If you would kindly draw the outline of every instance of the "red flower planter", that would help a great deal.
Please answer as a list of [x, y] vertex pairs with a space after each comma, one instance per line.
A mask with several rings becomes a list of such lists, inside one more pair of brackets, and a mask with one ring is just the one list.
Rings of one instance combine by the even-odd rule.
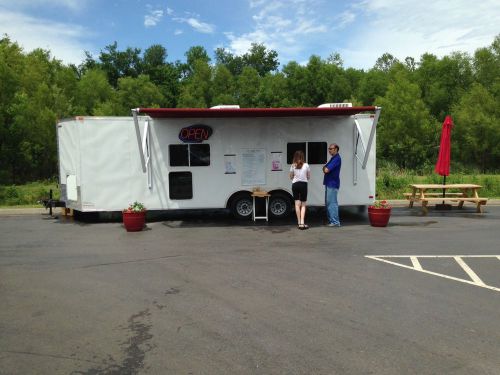
[[130, 212], [124, 211], [122, 214], [123, 218], [123, 222], [125, 229], [129, 232], [143, 231], [142, 230], [145, 225], [145, 221], [146, 211], [138, 212]]
[[384, 227], [388, 224], [391, 213], [391, 208], [375, 208], [370, 206], [369, 208], [368, 206], [368, 215], [370, 222], [371, 225], [377, 227]]

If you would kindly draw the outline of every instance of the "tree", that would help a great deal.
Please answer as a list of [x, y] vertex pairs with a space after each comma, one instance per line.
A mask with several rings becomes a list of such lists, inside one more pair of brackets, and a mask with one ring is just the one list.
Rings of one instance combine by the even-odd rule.
[[382, 56], [377, 59], [375, 65], [374, 64], [374, 69], [382, 71], [387, 73], [395, 63], [399, 62], [397, 58], [395, 58], [392, 54], [388, 53], [384, 53]]
[[277, 52], [273, 50], [269, 50], [262, 44], [252, 43], [249, 51], [242, 56], [243, 66], [250, 67], [255, 69], [261, 77], [265, 76], [268, 73], [274, 71], [278, 68], [279, 64], [277, 57], [278, 56]]
[[279, 72], [275, 74], [268, 74], [261, 79], [260, 90], [259, 90], [257, 106], [262, 107], [269, 107], [273, 108], [280, 107], [292, 107], [291, 103], [287, 95], [288, 89], [286, 76], [282, 73]]
[[91, 69], [86, 71], [77, 84], [75, 99], [76, 106], [75, 107], [75, 113], [82, 115], [91, 115], [95, 114], [95, 110], [103, 103], [111, 99], [114, 90], [107, 80], [106, 73], [100, 69]]
[[416, 84], [412, 83], [401, 73], [389, 85], [385, 96], [376, 98], [375, 104], [383, 108], [377, 133], [377, 155], [403, 168], [418, 168], [433, 162], [437, 156], [438, 138], [435, 131], [438, 127], [436, 122], [432, 117], [421, 99], [420, 90]]
[[300, 65], [296, 61], [291, 61], [283, 67], [283, 73], [286, 79], [287, 87], [287, 93], [286, 97], [289, 99], [291, 106], [303, 106], [311, 101], [304, 92], [304, 88], [307, 84], [307, 74], [306, 68]]
[[381, 97], [385, 96], [389, 82], [389, 76], [381, 70], [371, 69], [363, 75], [359, 85], [357, 93], [357, 97], [362, 101], [363, 105], [372, 105], [377, 97]]
[[99, 59], [101, 61], [99, 65], [103, 71], [105, 71], [108, 77], [108, 80], [113, 87], [117, 87], [118, 79], [124, 77], [136, 77], [142, 73], [142, 68], [140, 55], [141, 49], [128, 47], [125, 51], [119, 51], [116, 40], [114, 43], [105, 47], [104, 51], [101, 51]]
[[183, 77], [186, 78], [190, 77], [194, 72], [196, 63], [199, 61], [204, 64], [208, 65], [211, 60], [206, 51], [204, 47], [200, 46], [193, 46], [185, 53], [186, 59], [186, 63], [183, 67]]
[[416, 74], [416, 80], [421, 88], [424, 102], [427, 104], [432, 114], [439, 120], [443, 120], [446, 114], [450, 112], [452, 105], [458, 101], [462, 94], [468, 90], [473, 80], [471, 59], [466, 53], [453, 53], [449, 56], [445, 56], [440, 60], [435, 55], [427, 54], [422, 55]]
[[457, 140], [451, 144], [456, 154], [463, 164], [471, 166], [479, 166], [483, 173], [489, 170], [496, 170], [500, 164], [500, 149], [498, 146], [500, 142], [500, 100], [487, 91], [487, 89], [479, 83], [474, 83], [470, 89], [453, 108], [453, 113], [455, 128], [453, 131], [453, 136]]
[[231, 72], [233, 76], [237, 76], [241, 74], [244, 66], [243, 60], [241, 56], [236, 56], [231, 53], [223, 48], [217, 48], [215, 51], [215, 55], [216, 65], [223, 65]]
[[238, 101], [240, 106], [249, 108], [257, 106], [257, 97], [259, 92], [260, 84], [260, 77], [256, 69], [249, 67], [244, 67], [242, 74], [238, 78], [237, 84], [238, 90]]
[[494, 87], [500, 85], [500, 35], [498, 35], [490, 46], [486, 48], [480, 48], [475, 51], [473, 61], [474, 73], [474, 77], [478, 83], [479, 83], [488, 90], [492, 91]]
[[157, 86], [152, 83], [147, 75], [140, 75], [136, 78], [130, 77], [119, 78], [118, 83], [118, 89], [111, 99], [103, 103], [96, 108], [95, 113], [99, 115], [129, 116], [132, 108], [143, 107], [160, 107], [164, 99], [164, 98]]
[[181, 88], [178, 104], [178, 107], [193, 108], [207, 108], [212, 103], [211, 94], [211, 84], [212, 70], [207, 61], [199, 59], [193, 63], [192, 72], [190, 76], [186, 80]]
[[212, 84], [212, 101], [211, 105], [230, 104], [236, 103], [235, 94], [235, 83], [234, 78], [228, 68], [224, 65], [218, 65], [215, 67], [215, 71]]

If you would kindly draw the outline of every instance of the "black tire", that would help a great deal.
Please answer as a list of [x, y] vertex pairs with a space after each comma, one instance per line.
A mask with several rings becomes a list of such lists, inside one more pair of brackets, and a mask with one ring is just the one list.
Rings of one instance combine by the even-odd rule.
[[273, 193], [270, 198], [269, 207], [269, 216], [273, 218], [280, 219], [288, 217], [292, 212], [293, 207], [292, 202], [290, 198], [287, 194], [281, 193]]
[[236, 219], [243, 220], [249, 220], [252, 218], [253, 208], [253, 204], [252, 197], [248, 194], [240, 194], [233, 198], [230, 205], [230, 209], [232, 214]]

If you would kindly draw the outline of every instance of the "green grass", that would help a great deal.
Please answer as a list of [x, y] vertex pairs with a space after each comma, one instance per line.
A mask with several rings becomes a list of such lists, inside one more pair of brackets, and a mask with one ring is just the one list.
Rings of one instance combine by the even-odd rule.
[[24, 206], [25, 207], [40, 207], [39, 201], [43, 199], [48, 199], [50, 189], [53, 189], [53, 199], [59, 199], [59, 189], [55, 181], [41, 181], [39, 182], [34, 182], [23, 185], [0, 185], [0, 207]]
[[[442, 183], [443, 177], [431, 172], [427, 175], [421, 176], [412, 171], [404, 170], [399, 170], [390, 166], [379, 169], [377, 173], [377, 199], [404, 199], [403, 193], [410, 192], [409, 185], [415, 183]], [[53, 199], [60, 199], [60, 193], [56, 181], [51, 180], [47, 181], [34, 182], [23, 185], [0, 185], [0, 207], [41, 207], [39, 201], [43, 199], [48, 199], [50, 189], [53, 189]], [[481, 185], [480, 196], [490, 198], [500, 198], [500, 174], [468, 174], [456, 173], [447, 177], [447, 183], [472, 183]]]
[[[422, 176], [416, 175], [409, 171], [390, 169], [380, 169], [377, 174], [376, 190], [377, 194], [377, 199], [404, 199], [404, 193], [411, 192], [409, 185], [418, 183], [425, 184], [441, 184], [443, 181], [443, 177], [434, 173]], [[493, 198], [500, 198], [500, 175], [472, 174], [464, 174], [459, 173], [451, 174], [446, 179], [446, 184], [471, 183], [481, 185], [482, 187], [479, 192], [480, 197]]]

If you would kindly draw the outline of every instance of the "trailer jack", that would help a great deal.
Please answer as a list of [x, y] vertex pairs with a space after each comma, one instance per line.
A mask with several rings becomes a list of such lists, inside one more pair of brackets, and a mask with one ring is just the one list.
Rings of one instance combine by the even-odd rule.
[[66, 207], [66, 203], [64, 201], [58, 200], [53, 199], [53, 191], [51, 188], [49, 194], [49, 199], [45, 199], [40, 202], [44, 205], [45, 209], [49, 209], [49, 213], [51, 217], [53, 215], [52, 208], [55, 207]]

